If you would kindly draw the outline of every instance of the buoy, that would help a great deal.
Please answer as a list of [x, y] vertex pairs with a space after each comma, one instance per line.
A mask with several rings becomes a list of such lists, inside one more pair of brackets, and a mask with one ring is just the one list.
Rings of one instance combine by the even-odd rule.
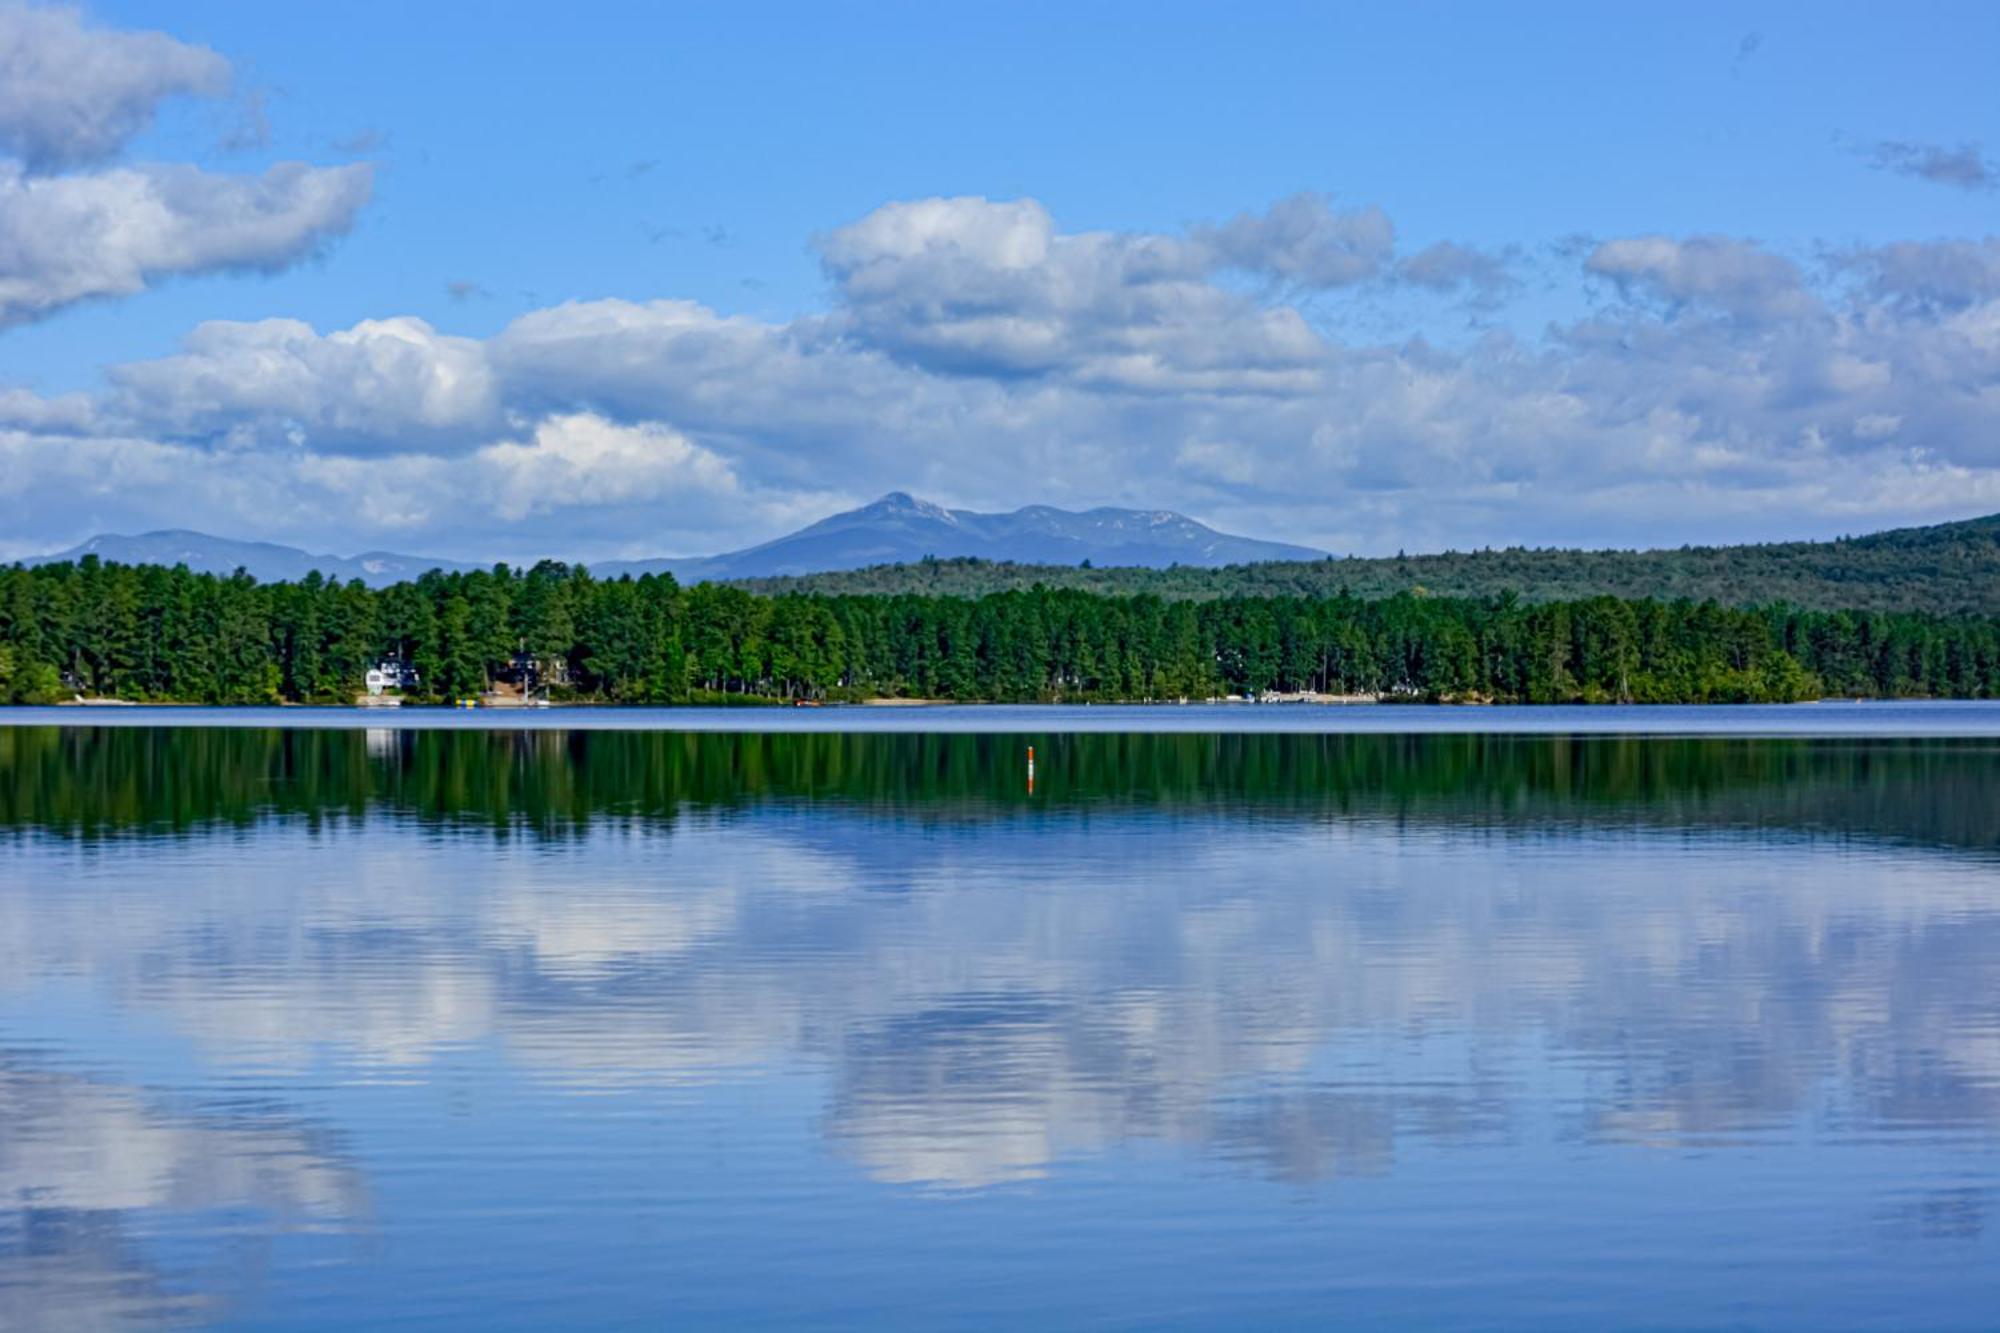
[[1035, 768], [1034, 753], [1034, 748], [1030, 745], [1027, 749], [1027, 792], [1032, 796], [1034, 789]]

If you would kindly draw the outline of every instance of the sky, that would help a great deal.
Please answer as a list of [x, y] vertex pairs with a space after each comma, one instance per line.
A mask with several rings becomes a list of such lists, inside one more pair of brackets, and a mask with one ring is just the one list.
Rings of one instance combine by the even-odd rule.
[[345, 554], [377, 548], [464, 559], [611, 558], [730, 550], [896, 489], [958, 507], [1171, 507], [1232, 531], [1360, 554], [1507, 545], [1629, 546], [1820, 537], [2000, 512], [2000, 6], [768, 5], [0, 4], [0, 558], [57, 550], [99, 533], [182, 527]]

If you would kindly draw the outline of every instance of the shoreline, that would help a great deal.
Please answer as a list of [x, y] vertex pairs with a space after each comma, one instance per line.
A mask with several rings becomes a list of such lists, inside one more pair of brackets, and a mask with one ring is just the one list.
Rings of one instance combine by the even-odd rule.
[[688, 706], [572, 705], [545, 709], [361, 708], [350, 706], [272, 706], [132, 705], [116, 707], [0, 706], [0, 728], [216, 727], [281, 730], [556, 732], [602, 730], [826, 734], [1014, 734], [1027, 735], [1163, 733], [1227, 735], [1450, 734], [1768, 738], [2000, 739], [2000, 701], [1912, 700], [1784, 704], [1640, 705], [1600, 704], [1561, 705], [1378, 703], [1371, 706], [1249, 706], [1234, 704], [930, 704], [896, 707], [761, 708]]
[[0, 712], [118, 709], [352, 713], [374, 716], [407, 711], [415, 714], [550, 711], [711, 713], [715, 712], [768, 714], [807, 711], [981, 709], [1065, 710], [1076, 709], [1179, 710], [1194, 708], [1271, 708], [1521, 709], [1626, 710], [1791, 708], [1833, 706], [2000, 705], [2000, 700], [1916, 697], [1835, 696], [1780, 702], [1618, 702], [1541, 704], [1498, 701], [1480, 697], [1431, 699], [1360, 694], [1328, 695], [1307, 693], [1286, 695], [1068, 702], [1014, 702], [885, 696], [845, 700], [763, 700], [726, 703], [626, 704], [590, 700], [481, 702], [475, 707], [448, 703], [408, 702], [394, 696], [345, 704], [303, 703], [286, 700], [271, 703], [218, 705], [176, 700], [141, 701], [99, 697], [66, 699], [46, 704], [0, 704]]

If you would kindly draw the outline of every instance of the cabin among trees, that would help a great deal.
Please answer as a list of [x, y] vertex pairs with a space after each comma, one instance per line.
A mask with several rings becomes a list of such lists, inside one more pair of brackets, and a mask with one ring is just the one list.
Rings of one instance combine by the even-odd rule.
[[524, 647], [516, 650], [504, 665], [493, 672], [495, 683], [504, 684], [524, 695], [546, 694], [567, 689], [570, 683], [567, 656], [562, 654], [532, 653]]

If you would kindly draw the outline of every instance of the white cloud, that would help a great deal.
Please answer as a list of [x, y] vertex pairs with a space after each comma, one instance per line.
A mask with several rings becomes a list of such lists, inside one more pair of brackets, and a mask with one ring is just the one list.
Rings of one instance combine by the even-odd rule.
[[954, 258], [980, 268], [1025, 271], [1046, 264], [1054, 238], [1054, 223], [1047, 211], [1034, 200], [996, 202], [981, 198], [959, 197], [888, 203], [857, 221], [833, 231], [819, 246], [829, 268], [839, 275], [865, 275], [867, 269], [882, 262], [905, 262], [929, 256]]
[[49, 398], [25, 389], [0, 389], [0, 428], [61, 434], [83, 433], [96, 427], [100, 414], [96, 398], [86, 393], [71, 393]]
[[0, 166], [0, 326], [31, 320], [83, 299], [136, 294], [161, 277], [243, 269], [278, 269], [300, 259], [330, 237], [347, 230], [372, 190], [372, 168], [366, 164], [324, 168], [284, 162], [253, 178], [214, 175], [189, 166], [121, 168], [88, 175], [41, 177]]
[[837, 327], [852, 338], [931, 371], [986, 377], [1050, 377], [1115, 391], [1296, 392], [1308, 386], [1321, 344], [1294, 308], [1261, 304], [1208, 281], [1209, 272], [1223, 264], [1280, 272], [1311, 261], [1316, 242], [1310, 231], [1283, 223], [1253, 234], [1264, 220], [1240, 218], [1201, 242], [1155, 234], [1057, 233], [1047, 212], [1033, 201], [997, 202], [971, 197], [888, 204], [822, 240], [821, 252], [842, 302]]
[[676, 431], [651, 423], [627, 427], [586, 412], [552, 418], [538, 424], [528, 441], [501, 441], [479, 450], [469, 465], [481, 474], [474, 483], [492, 493], [494, 512], [504, 520], [575, 507], [664, 501], [676, 497], [725, 497], [736, 490], [736, 479], [723, 459]]
[[[413, 533], [475, 534], [499, 554], [582, 555], [576, 543], [537, 545], [532, 520], [594, 511], [616, 516], [636, 532], [672, 543], [676, 533], [711, 534], [711, 516], [725, 523], [760, 515], [767, 498], [745, 492], [727, 461], [676, 431], [654, 424], [624, 425], [584, 412], [545, 419], [458, 456], [412, 451], [367, 457], [256, 445], [214, 447], [100, 433], [70, 436], [0, 428], [0, 512], [80, 514], [92, 530], [134, 530], [174, 525], [214, 531], [327, 532], [334, 545], [358, 547], [357, 536], [406, 538]], [[586, 553], [600, 555], [620, 529], [611, 523]], [[0, 558], [34, 554], [38, 546], [17, 543]]]
[[73, 166], [106, 159], [151, 123], [157, 105], [175, 95], [216, 96], [229, 89], [230, 64], [209, 48], [186, 44], [160, 32], [127, 32], [87, 28], [75, 8], [5, 3], [0, 6], [0, 147], [21, 157], [31, 170]]
[[[214, 174], [187, 164], [149, 164], [76, 171], [111, 158], [151, 122], [158, 104], [175, 95], [218, 96], [230, 90], [230, 65], [218, 53], [157, 33], [87, 28], [75, 9], [0, 2], [0, 154], [0, 210], [0, 328], [40, 319], [82, 300], [135, 295], [165, 277], [239, 270], [276, 270], [296, 262], [349, 228], [372, 192], [373, 172], [368, 164], [321, 168], [288, 161], [251, 176]], [[255, 133], [237, 140], [262, 142], [262, 95], [252, 95], [242, 108]]]
[[276, 319], [250, 323], [214, 321], [196, 327], [177, 355], [115, 367], [110, 372], [120, 412], [158, 432], [217, 439], [290, 441], [329, 451], [469, 447], [504, 424], [486, 347], [476, 340], [442, 335], [421, 319], [372, 320], [322, 336], [302, 321]]

